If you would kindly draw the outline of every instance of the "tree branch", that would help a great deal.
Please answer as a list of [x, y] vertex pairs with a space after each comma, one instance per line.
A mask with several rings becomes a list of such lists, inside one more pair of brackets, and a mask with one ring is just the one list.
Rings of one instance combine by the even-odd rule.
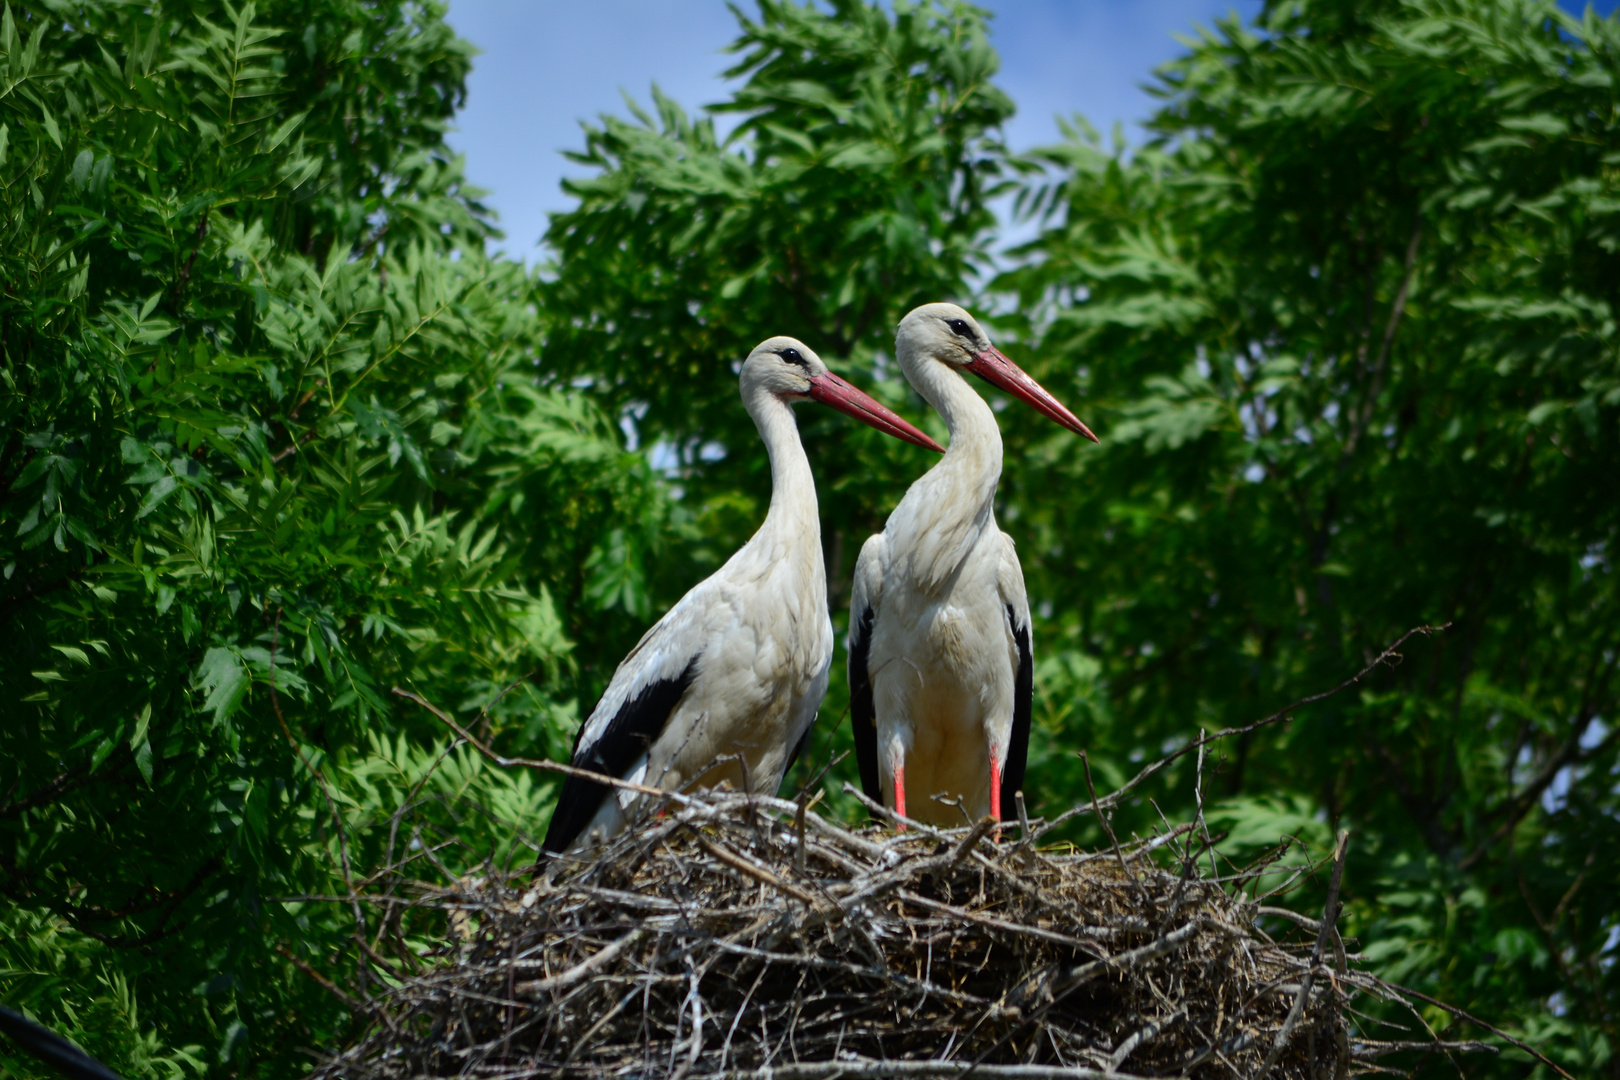
[[[1148, 765], [1118, 789], [1097, 801], [1099, 810], [1115, 807], [1128, 792], [1181, 757], [1219, 740], [1244, 735], [1290, 718], [1299, 708], [1325, 700], [1360, 682], [1374, 671], [1391, 660], [1400, 660], [1399, 648], [1414, 635], [1427, 635], [1448, 630], [1450, 622], [1435, 626], [1425, 625], [1409, 629], [1358, 672], [1332, 688], [1300, 699], [1262, 719], [1241, 727], [1224, 729], [1193, 741], [1170, 754]], [[1091, 805], [1081, 805], [1063, 813], [1041, 828], [1038, 833], [1043, 835], [1065, 820], [1091, 810]]]
[[1478, 863], [1496, 844], [1511, 834], [1538, 802], [1541, 796], [1563, 769], [1598, 756], [1614, 746], [1620, 736], [1620, 727], [1613, 729], [1600, 743], [1588, 750], [1582, 751], [1579, 744], [1596, 715], [1588, 715], [1578, 726], [1569, 739], [1526, 787], [1497, 807], [1493, 813], [1508, 810], [1508, 817], [1492, 834], [1458, 863], [1459, 869], [1468, 870]]
[[363, 1006], [339, 988], [329, 979], [322, 975], [310, 964], [290, 951], [285, 945], [278, 943], [274, 947], [274, 951], [292, 963], [295, 967], [344, 1004], [351, 1012], [358, 1013], [363, 1012]]
[[1323, 916], [1311, 956], [1309, 967], [1301, 981], [1290, 1010], [1264, 1062], [1256, 1074], [1257, 1080], [1264, 1080], [1286, 1047], [1309, 998], [1325, 947], [1338, 918], [1338, 902], [1347, 851], [1348, 830], [1342, 830], [1339, 835], [1334, 856], [1329, 889]]
[[87, 766], [80, 766], [63, 773], [27, 796], [0, 805], [0, 819], [14, 818], [31, 809], [47, 804], [88, 783], [92, 777]]
[[1370, 423], [1382, 385], [1393, 340], [1404, 313], [1422, 233], [1422, 217], [1419, 211], [1414, 222], [1413, 230], [1405, 254], [1402, 279], [1390, 311], [1378, 353], [1370, 372], [1370, 383], [1358, 417], [1353, 423], [1350, 435], [1341, 454], [1341, 467], [1354, 452]]

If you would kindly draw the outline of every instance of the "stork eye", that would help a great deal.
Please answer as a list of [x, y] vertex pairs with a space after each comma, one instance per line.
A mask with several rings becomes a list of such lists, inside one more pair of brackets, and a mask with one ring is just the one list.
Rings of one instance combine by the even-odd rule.
[[946, 322], [952, 332], [959, 336], [972, 340], [974, 336], [966, 322], [960, 319], [951, 319]]
[[798, 350], [791, 348], [784, 348], [777, 353], [788, 363], [808, 369], [808, 363]]

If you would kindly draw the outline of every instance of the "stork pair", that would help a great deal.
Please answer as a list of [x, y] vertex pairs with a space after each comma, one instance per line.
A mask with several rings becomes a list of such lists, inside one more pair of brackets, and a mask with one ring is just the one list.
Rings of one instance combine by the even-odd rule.
[[[973, 317], [956, 305], [937, 303], [916, 308], [900, 322], [895, 356], [908, 381], [943, 418], [950, 435], [949, 450], [829, 370], [812, 350], [790, 337], [772, 337], [755, 348], [741, 369], [741, 394], [769, 453], [773, 487], [770, 508], [760, 529], [721, 569], [687, 593], [633, 648], [579, 732], [572, 759], [576, 768], [666, 790], [728, 782], [740, 789], [773, 794], [803, 745], [827, 687], [833, 647], [814, 481], [790, 408], [800, 400], [824, 402], [887, 434], [945, 454], [941, 462], [913, 484], [880, 533], [864, 544], [855, 572], [849, 643], [851, 709], [861, 780], [869, 797], [914, 820], [960, 823], [960, 815], [1011, 817], [1013, 794], [1022, 784], [1032, 706], [1032, 653], [1028, 602], [1014, 544], [994, 523], [993, 502], [1002, 464], [1002, 444], [994, 413], [959, 373], [971, 371], [1095, 442], [1086, 426], [995, 347]], [[565, 783], [542, 847], [555, 854], [618, 832], [632, 812], [638, 792], [572, 776]], [[907, 804], [907, 788], [924, 796]]]

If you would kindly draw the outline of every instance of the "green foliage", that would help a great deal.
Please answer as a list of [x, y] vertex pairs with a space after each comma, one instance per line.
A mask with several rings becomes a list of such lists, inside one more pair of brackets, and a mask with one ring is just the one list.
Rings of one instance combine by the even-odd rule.
[[[838, 3], [832, 15], [785, 0], [766, 0], [730, 49], [742, 57], [726, 74], [744, 84], [716, 113], [737, 117], [737, 127], [722, 141], [712, 118], [694, 119], [655, 90], [656, 117], [636, 107], [633, 122], [609, 116], [586, 130], [586, 150], [570, 157], [599, 175], [565, 184], [580, 205], [555, 219], [546, 239], [557, 258], [557, 282], [546, 294], [548, 311], [581, 314], [579, 328], [560, 322], [549, 337], [548, 369], [560, 376], [594, 376], [608, 401], [646, 403], [644, 424], [672, 438], [703, 432], [735, 413], [730, 374], [719, 360], [744, 356], [766, 324], [815, 337], [819, 349], [840, 360], [857, 347], [880, 348], [892, 337], [893, 318], [919, 298], [960, 291], [966, 273], [984, 261], [983, 246], [995, 221], [984, 203], [1002, 169], [996, 128], [1012, 111], [1011, 101], [989, 82], [997, 67], [980, 13], [962, 4], [899, 4], [893, 16], [854, 0]], [[746, 420], [733, 426], [751, 441]]]
[[[653, 585], [669, 598], [715, 567], [758, 526], [769, 476], [751, 423], [736, 403], [736, 368], [756, 342], [777, 333], [797, 335], [892, 406], [906, 401], [905, 385], [880, 363], [899, 317], [918, 301], [966, 294], [968, 276], [984, 266], [994, 218], [986, 202], [1005, 183], [1006, 156], [997, 131], [1013, 104], [990, 80], [998, 67], [981, 11], [959, 2], [897, 3], [892, 13], [857, 0], [838, 0], [828, 11], [786, 0], [764, 0], [755, 16], [739, 15], [738, 62], [726, 73], [743, 85], [714, 112], [736, 124], [723, 139], [712, 116], [694, 118], [654, 88], [652, 114], [634, 105], [632, 119], [605, 116], [585, 130], [585, 150], [570, 157], [596, 174], [564, 185], [578, 206], [554, 217], [546, 238], [556, 262], [541, 295], [550, 317], [545, 368], [556, 386], [589, 379], [594, 397], [624, 416], [675, 464], [702, 543], [685, 545], [679, 573]], [[835, 592], [845, 588], [859, 543], [875, 529], [925, 462], [925, 453], [812, 407], [798, 416], [815, 467]], [[635, 637], [582, 638], [582, 661], [599, 687]], [[625, 558], [640, 564], [638, 540], [627, 533]]]
[[[1344, 678], [1410, 625], [1451, 622], [1447, 634], [1406, 647], [1406, 662], [1352, 693], [1231, 746], [1210, 791], [1230, 857], [1250, 857], [1280, 833], [1299, 835], [1320, 855], [1336, 826], [1355, 830], [1347, 889], [1355, 931], [1391, 976], [1529, 1034], [1580, 1076], [1614, 1069], [1617, 916], [1608, 883], [1620, 878], [1614, 546], [1620, 521], [1614, 478], [1620, 475], [1620, 110], [1620, 26], [1612, 19], [1571, 20], [1547, 3], [1414, 1], [1373, 5], [1275, 3], [1254, 31], [1226, 22], [1163, 71], [1155, 143], [1129, 156], [1107, 153], [1081, 128], [1039, 156], [1049, 171], [1024, 194], [1049, 225], [997, 287], [1017, 290], [1020, 320], [1064, 375], [1053, 387], [1100, 423], [1101, 448], [1026, 455], [1003, 481], [1033, 595], [1049, 602], [1043, 671], [1092, 662], [1103, 700], [1075, 715], [1054, 679], [1043, 681], [1046, 734], [1062, 749], [1085, 743], [1096, 760], [1154, 753], [1200, 729], [1240, 724]], [[1048, 809], [1081, 781], [1052, 751], [1040, 781]], [[1172, 772], [1154, 796], [1185, 807], [1190, 768]], [[1129, 821], [1140, 829], [1157, 819], [1145, 804]]]
[[[1349, 826], [1348, 925], [1380, 972], [1500, 1022], [1584, 1076], [1615, 1072], [1619, 851], [1615, 555], [1620, 467], [1620, 24], [1522, 0], [1294, 0], [1270, 5], [1255, 29], [1224, 22], [1161, 72], [1151, 146], [1108, 152], [1080, 119], [1061, 145], [1013, 159], [998, 134], [1013, 105], [996, 87], [984, 13], [960, 3], [767, 3], [740, 19], [734, 97], [699, 117], [668, 100], [587, 126], [574, 208], [553, 218], [543, 276], [482, 254], [494, 226], [441, 143], [469, 65], [437, 6], [336, 0], [145, 7], [100, 1], [16, 6], [0, 26], [0, 569], [0, 689], [10, 722], [0, 726], [0, 993], [140, 1078], [299, 1069], [301, 1049], [342, 1037], [345, 1013], [290, 957], [359, 987], [377, 985], [350, 909], [309, 899], [404, 858], [453, 876], [525, 855], [550, 806], [548, 782], [491, 769], [387, 691], [410, 686], [512, 751], [566, 757], [572, 726], [638, 633], [757, 526], [769, 480], [735, 390], [735, 362], [768, 333], [793, 333], [913, 418], [922, 414], [885, 357], [895, 320], [916, 301], [958, 297], [989, 313], [1008, 350], [1098, 429], [1099, 447], [1040, 422], [1008, 422], [999, 520], [1018, 542], [1036, 613], [1038, 707], [1028, 792], [1037, 813], [1083, 799], [1082, 746], [1101, 791], [1205, 730], [1246, 722], [1344, 678], [1412, 624], [1452, 623], [1357, 689], [1224, 747], [1205, 765], [1205, 797], [1221, 858], [1244, 861], [1299, 839], [1268, 883], [1282, 884]], [[854, 555], [928, 457], [819, 409], [804, 409], [838, 619]], [[1117, 813], [1121, 832], [1194, 813], [1191, 755]], [[1042, 231], [992, 279], [990, 198], [1009, 191]], [[807, 768], [848, 743], [840, 661]], [[1309, 877], [1281, 902], [1319, 908], [1324, 883]], [[1512, 1052], [1469, 1075], [1530, 1075]], [[443, 927], [388, 926], [428, 951]]]
[[[296, 1071], [301, 1052], [342, 1032], [342, 1008], [287, 957], [352, 970], [355, 926], [348, 911], [280, 899], [343, 891], [339, 870], [390, 860], [401, 807], [424, 803], [410, 818], [504, 857], [543, 821], [548, 785], [491, 773], [461, 751], [441, 762], [447, 732], [388, 693], [403, 684], [488, 725], [488, 734], [519, 750], [562, 752], [576, 712], [570, 622], [587, 621], [591, 535], [659, 512], [659, 488], [592, 402], [536, 385], [541, 329], [531, 274], [482, 254], [494, 229], [442, 143], [472, 52], [448, 30], [437, 5], [330, 3], [16, 6], [0, 24], [0, 282], [0, 378], [0, 608], [6, 629], [0, 676], [7, 720], [0, 730], [0, 938], [9, 942], [0, 993], [72, 1035], [130, 1076], [170, 1077], [211, 1068]], [[38, 1076], [38, 1065], [3, 1057], [9, 1074]]]
[[[756, 515], [728, 513], [738, 493], [761, 487], [752, 432], [729, 410], [730, 374], [716, 363], [768, 332], [794, 331], [903, 401], [881, 356], [895, 317], [916, 300], [969, 295], [976, 255], [943, 262], [966, 239], [981, 253], [988, 237], [915, 212], [935, 243], [925, 252], [875, 242], [867, 186], [836, 165], [940, 158], [923, 170], [884, 174], [883, 205], [940, 206], [930, 191], [976, 192], [968, 177], [1025, 177], [1017, 198], [1046, 228], [978, 300], [1038, 376], [1107, 430], [1096, 448], [1039, 423], [1008, 423], [1000, 519], [1018, 541], [1036, 606], [1041, 706], [1031, 773], [1036, 808], [1061, 810], [1086, 789], [1073, 750], [1084, 745], [1104, 789], [1203, 730], [1242, 723], [1345, 678], [1411, 625], [1452, 621], [1448, 634], [1408, 645], [1405, 664], [1355, 692], [1223, 748], [1205, 779], [1225, 858], [1248, 860], [1290, 835], [1321, 856], [1337, 826], [1354, 828], [1350, 917], [1373, 955], [1426, 990], [1511, 1022], [1582, 1072], [1612, 1067], [1615, 915], [1600, 883], [1620, 875], [1614, 727], [1617, 354], [1615, 21], [1570, 19], [1546, 3], [1277, 3], [1254, 31], [1224, 23], [1163, 72], [1153, 146], [1106, 152], [1080, 120], [1067, 141], [1020, 162], [999, 157], [994, 115], [979, 113], [980, 165], [918, 127], [895, 155], [865, 117], [903, 114], [904, 84], [887, 81], [888, 36], [927, 25], [933, 41], [976, 40], [979, 16], [967, 8], [838, 6], [835, 19], [772, 4], [742, 29], [744, 89], [715, 111], [749, 118], [726, 142], [664, 101], [658, 119], [606, 120], [588, 132], [578, 209], [554, 219], [548, 308], [570, 318], [547, 338], [560, 375], [583, 377], [678, 455], [687, 501], [707, 536], [740, 539]], [[821, 487], [835, 597], [852, 551], [923, 465], [841, 425], [831, 432], [804, 416]], [[1167, 813], [1192, 812], [1190, 758], [1148, 791]], [[1158, 813], [1146, 799], [1120, 816], [1126, 828], [1152, 828]], [[794, 265], [834, 274], [801, 294]], [[820, 155], [822, 131], [866, 148]], [[869, 42], [871, 60], [840, 66], [853, 39]], [[894, 258], [885, 281], [851, 270]], [[822, 726], [820, 757], [847, 738]], [[1321, 904], [1320, 881], [1289, 902]], [[821, 102], [853, 103], [826, 124]], [[793, 261], [812, 239], [827, 256]], [[826, 718], [844, 706], [836, 679]]]

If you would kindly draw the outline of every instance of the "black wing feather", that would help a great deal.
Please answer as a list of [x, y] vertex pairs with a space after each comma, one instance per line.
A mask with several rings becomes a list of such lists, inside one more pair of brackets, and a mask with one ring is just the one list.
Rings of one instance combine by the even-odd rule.
[[868, 670], [868, 658], [874, 618], [873, 608], [867, 605], [858, 618], [859, 631], [853, 640], [849, 658], [850, 712], [857, 759], [863, 790], [875, 802], [882, 805], [883, 797], [879, 767], [873, 691]]
[[[699, 657], [693, 657], [678, 677], [649, 683], [621, 707], [601, 736], [582, 754], [579, 745], [585, 724], [576, 737], [573, 766], [619, 779], [661, 734], [671, 714], [695, 678]], [[544, 853], [559, 853], [568, 849], [591, 821], [611, 791], [610, 785], [570, 775], [564, 783], [542, 847]]]
[[22, 1048], [74, 1080], [122, 1080], [120, 1075], [98, 1060], [86, 1054], [71, 1042], [48, 1028], [11, 1009], [0, 1005], [0, 1031], [11, 1037]]
[[1014, 714], [1002, 784], [999, 815], [1002, 820], [1016, 820], [1018, 815], [1014, 794], [1023, 788], [1027, 763], [1028, 744], [1032, 715], [1033, 677], [1033, 662], [1029, 625], [1020, 626], [1013, 606], [1009, 604], [1007, 610], [1010, 625], [1019, 656], [1015, 684]]
[[807, 727], [793, 748], [787, 759], [783, 772], [784, 778], [801, 755], [807, 745], [814, 726], [814, 718]]

